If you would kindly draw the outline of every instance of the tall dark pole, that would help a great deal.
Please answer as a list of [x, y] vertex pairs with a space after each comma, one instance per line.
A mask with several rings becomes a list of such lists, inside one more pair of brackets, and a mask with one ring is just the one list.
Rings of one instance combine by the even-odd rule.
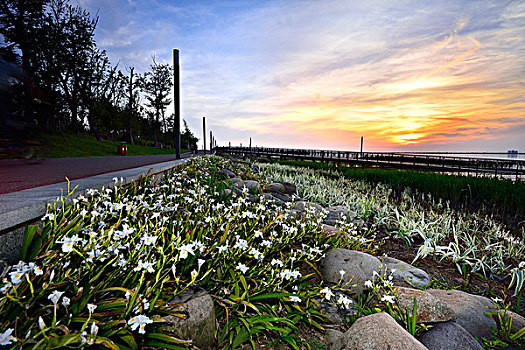
[[179, 53], [179, 49], [173, 49], [173, 59], [174, 81], [174, 128], [175, 140], [174, 138], [176, 153], [176, 159], [180, 159], [180, 97], [180, 76]]
[[361, 143], [360, 152], [362, 155], [363, 151], [363, 141], [364, 137], [362, 135], [361, 139]]
[[213, 135], [211, 129], [210, 132], [210, 154], [213, 148]]
[[206, 155], [206, 126], [205, 117], [203, 117], [203, 147], [204, 155]]

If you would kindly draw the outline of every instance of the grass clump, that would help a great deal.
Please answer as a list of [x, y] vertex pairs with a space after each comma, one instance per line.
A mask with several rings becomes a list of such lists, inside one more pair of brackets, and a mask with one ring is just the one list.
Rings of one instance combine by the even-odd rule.
[[[39, 155], [40, 157], [49, 158], [79, 157], [102, 156], [118, 156], [117, 147], [121, 143], [117, 141], [106, 140], [98, 141], [93, 134], [50, 134], [43, 136], [43, 147]], [[128, 151], [127, 156], [137, 155], [174, 154], [176, 150], [137, 144], [133, 145], [127, 144]], [[189, 152], [189, 150], [181, 150], [182, 153]]]
[[393, 170], [363, 168], [338, 167], [330, 164], [307, 161], [279, 161], [279, 164], [306, 167], [314, 169], [335, 170], [347, 178], [366, 181], [374, 184], [381, 183], [387, 185], [400, 195], [407, 187], [417, 191], [430, 194], [434, 197], [453, 202], [459, 206], [479, 208], [483, 206], [511, 215], [525, 215], [525, 181], [513, 181], [509, 179], [489, 177], [478, 177], [442, 174], [410, 170]]

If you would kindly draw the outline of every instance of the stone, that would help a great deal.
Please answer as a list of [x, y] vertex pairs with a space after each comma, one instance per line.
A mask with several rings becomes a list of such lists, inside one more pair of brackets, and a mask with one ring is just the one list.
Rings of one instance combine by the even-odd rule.
[[260, 198], [269, 201], [274, 201], [281, 204], [284, 204], [284, 202], [277, 198], [273, 196], [269, 193], [263, 193], [259, 195]]
[[382, 312], [360, 318], [351, 326], [337, 342], [332, 349], [343, 350], [388, 350], [426, 350], [427, 348], [398, 324], [391, 316], [386, 313]]
[[179, 338], [185, 340], [191, 340], [194, 345], [204, 350], [216, 349], [214, 335], [216, 328], [216, 323], [213, 300], [207, 292], [203, 291], [187, 290], [180, 295], [174, 298], [172, 302], [167, 307], [180, 311], [185, 316], [182, 318], [177, 316], [171, 315], [163, 317], [165, 331], [173, 333]]
[[226, 168], [222, 169], [217, 173], [227, 178], [233, 178], [235, 177], [235, 173], [231, 170]]
[[381, 264], [380, 260], [372, 255], [353, 250], [338, 248], [327, 252], [321, 263], [321, 273], [324, 280], [336, 282], [341, 279], [340, 271], [344, 269], [345, 273], [342, 277], [343, 283], [351, 282], [349, 284], [352, 294], [359, 294], [367, 289], [364, 285], [365, 280], [374, 280], [373, 272], [375, 271], [379, 273], [381, 269]]
[[488, 337], [492, 334], [491, 330], [496, 328], [496, 324], [493, 318], [486, 313], [495, 311], [495, 305], [490, 299], [483, 297], [474, 295], [458, 290], [448, 290], [430, 289], [426, 291], [444, 302], [455, 311], [457, 318], [456, 322], [468, 331], [473, 337]]
[[269, 163], [271, 162], [270, 159], [264, 158], [260, 157], [262, 158], [258, 158], [255, 160], [259, 163]]
[[325, 332], [324, 339], [325, 349], [329, 350], [330, 349], [336, 348], [338, 343], [339, 343], [341, 338], [343, 337], [344, 333], [336, 329], [327, 328]]
[[297, 189], [296, 185], [293, 184], [288, 182], [280, 182], [280, 183], [284, 188], [284, 193], [287, 194], [291, 195], [293, 194], [297, 194]]
[[267, 184], [264, 189], [264, 192], [268, 192], [270, 193], [274, 192], [279, 193], [285, 193], [285, 189], [283, 185], [280, 183], [269, 183], [271, 184]]
[[444, 302], [427, 292], [415, 289], [403, 287], [397, 287], [398, 297], [399, 306], [404, 310], [408, 309], [408, 313], [412, 314], [414, 303], [414, 295], [416, 298], [416, 316], [417, 323], [428, 323], [445, 322], [456, 319], [457, 317], [456, 313]]
[[348, 207], [339, 205], [340, 206], [332, 206], [325, 209], [329, 212], [328, 213], [324, 219], [323, 222], [324, 224], [336, 226], [337, 221], [340, 220], [343, 215], [350, 219], [354, 219], [357, 215], [356, 213], [348, 209]]
[[382, 260], [384, 265], [386, 266], [388, 272], [392, 272], [392, 270], [396, 270], [392, 273], [393, 277], [393, 281], [394, 285], [398, 286], [409, 287], [426, 287], [430, 286], [431, 282], [430, 276], [426, 272], [407, 263], [397, 259], [389, 257], [384, 257]]
[[322, 229], [324, 233], [328, 233], [337, 232], [337, 228], [334, 226], [330, 225], [322, 224]]
[[[331, 302], [323, 302], [317, 299], [316, 300], [319, 304], [321, 310], [327, 321], [332, 324], [342, 325], [345, 323], [344, 319], [348, 317], [358, 315], [359, 311], [356, 307], [357, 303], [351, 298], [347, 295], [343, 293], [336, 291], [335, 293], [335, 297], [332, 297]], [[338, 306], [336, 302], [341, 296], [345, 296], [346, 298], [350, 299], [350, 304], [343, 311], [342, 306]]]
[[282, 202], [290, 202], [292, 201], [291, 197], [285, 194], [279, 193], [271, 193], [272, 196]]
[[457, 350], [483, 350], [483, 348], [468, 331], [454, 321], [448, 321], [450, 322], [441, 323], [434, 326], [431, 329], [420, 336], [419, 341], [423, 344], [430, 350], [448, 350], [452, 349]]
[[221, 196], [227, 196], [231, 195], [232, 191], [231, 189], [227, 188], [228, 189], [223, 189], [220, 193]]
[[249, 190], [255, 189], [259, 190], [260, 189], [260, 185], [258, 181], [252, 180], [244, 180], [244, 187], [245, 187]]
[[322, 206], [316, 203], [309, 202], [305, 201], [297, 201], [291, 208], [292, 210], [296, 210], [302, 213], [306, 212], [304, 211], [309, 211], [317, 213], [322, 213], [324, 209]]

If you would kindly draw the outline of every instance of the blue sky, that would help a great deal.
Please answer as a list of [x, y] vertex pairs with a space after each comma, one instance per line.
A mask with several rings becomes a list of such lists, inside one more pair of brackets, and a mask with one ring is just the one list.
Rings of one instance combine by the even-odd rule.
[[186, 1], [76, 0], [79, 4], [100, 17], [96, 35], [99, 46], [107, 51], [113, 63], [120, 62], [120, 67], [135, 66], [140, 73], [147, 70], [153, 54], [162, 62], [172, 62], [172, 48], [181, 49], [182, 115], [200, 138], [203, 115], [220, 143], [246, 144], [251, 135], [254, 144], [270, 146], [346, 149], [358, 149], [360, 136], [365, 136], [365, 150], [455, 150], [476, 151], [518, 149], [525, 153], [525, 1], [281, 1]]

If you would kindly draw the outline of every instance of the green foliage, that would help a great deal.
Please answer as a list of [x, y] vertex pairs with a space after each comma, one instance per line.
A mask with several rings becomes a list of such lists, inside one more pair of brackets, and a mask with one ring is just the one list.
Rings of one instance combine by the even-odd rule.
[[[48, 158], [78, 157], [101, 156], [114, 156], [118, 155], [117, 150], [117, 146], [121, 144], [117, 141], [103, 140], [98, 142], [92, 134], [65, 134], [61, 135], [55, 134], [47, 134], [45, 138], [44, 148], [40, 156]], [[141, 155], [168, 154], [174, 154], [176, 150], [156, 147], [153, 147], [153, 142], [136, 138], [136, 145], [128, 145], [128, 156]], [[189, 151], [186, 149], [182, 149], [183, 154]]]
[[315, 169], [336, 170], [345, 177], [376, 184], [381, 183], [387, 185], [400, 195], [407, 187], [419, 192], [428, 193], [435, 197], [460, 203], [470, 203], [485, 204], [496, 209], [503, 209], [513, 214], [525, 214], [525, 181], [512, 181], [507, 179], [486, 177], [475, 177], [441, 174], [408, 170], [391, 170], [358, 168], [338, 167], [324, 163], [320, 163], [305, 161], [279, 161], [280, 164], [309, 167]]
[[115, 187], [102, 190], [89, 190], [65, 206], [69, 192], [50, 207], [43, 219], [43, 230], [28, 227], [22, 255], [26, 261], [8, 267], [4, 272], [6, 277], [0, 284], [0, 333], [12, 332], [8, 349], [105, 347], [113, 349], [136, 349], [146, 347], [177, 349], [190, 346], [162, 328], [165, 315], [182, 316], [172, 305], [174, 297], [194, 288], [203, 288], [213, 296], [220, 325], [217, 335], [218, 348], [231, 349], [263, 341], [281, 343], [298, 350], [307, 341], [300, 336], [300, 327], [322, 328], [323, 317], [315, 301], [324, 296], [315, 277], [317, 263], [328, 249], [335, 245], [358, 248], [363, 244], [357, 232], [340, 230], [344, 238], [324, 234], [319, 217], [307, 212], [301, 219], [287, 214], [289, 208], [273, 202], [251, 203], [247, 200], [247, 190], [237, 197], [220, 195], [227, 184], [218, 177], [218, 170], [226, 167], [250, 177], [254, 176], [248, 167], [227, 163], [213, 156], [187, 161], [158, 184], [146, 176], [128, 187], [120, 187], [116, 178]]

